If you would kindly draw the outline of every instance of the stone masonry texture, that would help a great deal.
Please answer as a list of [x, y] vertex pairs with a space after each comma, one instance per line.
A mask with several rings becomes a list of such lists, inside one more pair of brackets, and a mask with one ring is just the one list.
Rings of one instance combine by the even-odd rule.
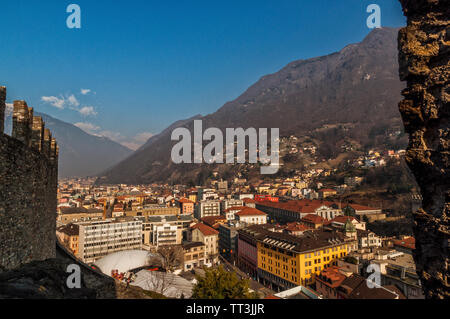
[[409, 133], [410, 139], [406, 155], [406, 160], [420, 186], [423, 199], [422, 208], [414, 214], [416, 246], [414, 253], [418, 273], [421, 279], [426, 298], [440, 299], [449, 297], [449, 251], [450, 173], [450, 87], [449, 83], [450, 71], [449, 59], [450, 51], [450, 29], [449, 25], [450, 7], [448, 0], [400, 0], [407, 20], [407, 27], [400, 30], [398, 39], [399, 53], [400, 78], [407, 83], [407, 87], [402, 93], [404, 98], [399, 105], [406, 131]]
[[[36, 149], [30, 147], [30, 142], [32, 122], [32, 110], [27, 107], [25, 101], [15, 101], [14, 105], [15, 117], [13, 124], [14, 137], [9, 136], [0, 131], [0, 271], [16, 268], [32, 261], [43, 260], [55, 257], [57, 192], [57, 156], [53, 156], [53, 162], [48, 155], [43, 154]], [[0, 86], [0, 107], [2, 103], [2, 90]], [[5, 118], [1, 118], [2, 123]]]

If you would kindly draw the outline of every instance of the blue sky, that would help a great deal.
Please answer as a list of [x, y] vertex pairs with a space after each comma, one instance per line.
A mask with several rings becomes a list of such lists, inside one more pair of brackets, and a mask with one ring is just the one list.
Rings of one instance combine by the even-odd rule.
[[[293, 60], [310, 58], [335, 52], [348, 44], [361, 41], [370, 31], [366, 25], [368, 4], [375, 3], [381, 7], [382, 26], [398, 27], [406, 24], [398, 0], [361, 0], [231, 1], [222, 1], [74, 0], [68, 1], [2, 0], [0, 15], [0, 84], [8, 87], [8, 102], [18, 99], [24, 99], [37, 110], [79, 126], [93, 133], [108, 136], [124, 144], [135, 148], [152, 134], [158, 133], [173, 122], [199, 113], [204, 115], [214, 112], [226, 102], [235, 99], [262, 76], [277, 71]], [[68, 29], [66, 7], [74, 2], [81, 7], [81, 29]]]

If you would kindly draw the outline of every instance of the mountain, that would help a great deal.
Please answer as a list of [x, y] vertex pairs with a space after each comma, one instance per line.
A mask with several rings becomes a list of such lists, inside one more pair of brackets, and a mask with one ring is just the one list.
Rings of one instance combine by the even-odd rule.
[[[362, 145], [381, 144], [383, 138], [373, 139], [378, 134], [383, 135], [386, 128], [393, 127], [402, 127], [401, 120], [397, 105], [401, 97], [400, 93], [404, 86], [399, 80], [398, 71], [397, 42], [398, 29], [388, 28], [381, 28], [371, 31], [362, 42], [348, 45], [338, 52], [326, 56], [292, 62], [276, 73], [264, 76], [235, 100], [227, 103], [214, 113], [203, 117], [203, 127], [217, 127], [223, 130], [228, 127], [280, 128], [280, 136], [287, 136], [291, 134], [298, 136], [309, 135], [326, 125], [347, 124], [344, 138], [350, 138]], [[170, 141], [172, 128], [177, 125], [193, 130], [193, 119], [173, 124], [172, 126], [153, 138], [128, 158], [101, 175], [98, 183], [117, 183], [186, 182], [201, 175], [210, 174], [211, 169], [216, 169], [221, 165], [175, 164], [170, 160], [171, 149], [175, 142]], [[333, 141], [334, 135], [322, 136], [322, 144]]]
[[[55, 137], [59, 146], [59, 178], [70, 177], [78, 177], [93, 176], [118, 163], [123, 160], [133, 152], [131, 150], [107, 138], [90, 135], [72, 124], [61, 121], [46, 114], [35, 112], [34, 116], [41, 116], [45, 123], [45, 127], [50, 129], [53, 137]], [[6, 121], [7, 124], [6, 131], [11, 131], [11, 116]]]

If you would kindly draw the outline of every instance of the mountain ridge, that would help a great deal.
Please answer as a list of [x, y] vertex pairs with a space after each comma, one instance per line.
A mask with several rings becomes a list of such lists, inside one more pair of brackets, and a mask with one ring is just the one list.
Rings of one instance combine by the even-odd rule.
[[[400, 81], [398, 75], [397, 40], [398, 28], [381, 28], [371, 31], [360, 43], [350, 44], [339, 51], [324, 56], [290, 62], [277, 72], [262, 77], [234, 100], [226, 103], [215, 112], [200, 118], [203, 122], [203, 127], [216, 127], [222, 129], [229, 127], [280, 128], [280, 135], [305, 134], [326, 124], [341, 123], [350, 123], [357, 127], [348, 133], [349, 137], [360, 139], [364, 143], [371, 129], [383, 123], [401, 125], [401, 120], [397, 104], [401, 97], [400, 93], [404, 86]], [[150, 146], [141, 149], [100, 176], [99, 183], [124, 183], [181, 182], [201, 173], [216, 169], [218, 165], [173, 164], [170, 159], [171, 146], [175, 143], [170, 140], [170, 130], [166, 129], [153, 140]], [[193, 130], [193, 120], [184, 120], [180, 126]]]
[[[105, 137], [95, 136], [88, 133], [70, 123], [55, 118], [45, 113], [35, 112], [34, 115], [42, 117], [45, 123], [45, 127], [50, 129], [52, 136], [56, 139], [60, 149], [59, 156], [59, 178], [72, 177], [80, 177], [95, 176], [109, 167], [113, 166], [133, 153], [133, 151], [124, 146]], [[12, 117], [8, 116], [6, 122], [6, 128], [5, 132], [11, 131], [12, 123]]]

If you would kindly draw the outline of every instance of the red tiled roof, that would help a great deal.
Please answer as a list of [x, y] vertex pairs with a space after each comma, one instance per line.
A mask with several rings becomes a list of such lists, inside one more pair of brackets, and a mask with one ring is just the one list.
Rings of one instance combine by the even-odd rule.
[[252, 199], [248, 198], [244, 198], [243, 201], [245, 203], [256, 203], [256, 201]]
[[183, 203], [192, 203], [193, 205], [194, 202], [190, 200], [185, 198], [182, 198], [178, 200], [178, 202]]
[[325, 219], [318, 215], [312, 214], [307, 214], [309, 215], [305, 215], [301, 220], [308, 222], [309, 222], [316, 224], [324, 224], [322, 223], [326, 220]]
[[335, 266], [333, 266], [323, 270], [318, 278], [316, 277], [318, 279], [323, 282], [328, 286], [332, 288], [335, 288], [341, 285], [341, 284], [347, 277], [339, 271], [339, 267]]
[[234, 206], [230, 207], [225, 210], [224, 211], [224, 212], [235, 211], [239, 211], [244, 209], [248, 207], [246, 206]]
[[333, 205], [337, 207], [339, 205], [331, 201], [317, 200], [302, 199], [300, 200], [293, 200], [285, 202], [278, 202], [262, 201], [257, 204], [261, 205], [281, 209], [301, 213], [314, 213], [319, 207], [323, 206], [327, 206], [329, 207]]
[[331, 220], [331, 222], [346, 223], [348, 219], [349, 220], [351, 221], [356, 220], [354, 217], [350, 216], [338, 216]]
[[401, 240], [396, 240], [394, 241], [394, 245], [404, 247], [410, 249], [415, 249], [415, 238], [413, 237], [409, 237], [409, 238]]
[[295, 222], [291, 223], [288, 223], [286, 227], [285, 228], [286, 230], [294, 232], [297, 231], [302, 231], [309, 230], [310, 228], [302, 224]]
[[266, 216], [267, 214], [255, 208], [248, 207], [244, 207], [242, 210], [236, 213], [235, 214], [235, 215], [240, 216], [256, 216], [254, 215]]
[[202, 235], [209, 236], [218, 234], [218, 231], [202, 223], [199, 223], [192, 226], [191, 225], [191, 229], [197, 229], [201, 232], [204, 234]]

